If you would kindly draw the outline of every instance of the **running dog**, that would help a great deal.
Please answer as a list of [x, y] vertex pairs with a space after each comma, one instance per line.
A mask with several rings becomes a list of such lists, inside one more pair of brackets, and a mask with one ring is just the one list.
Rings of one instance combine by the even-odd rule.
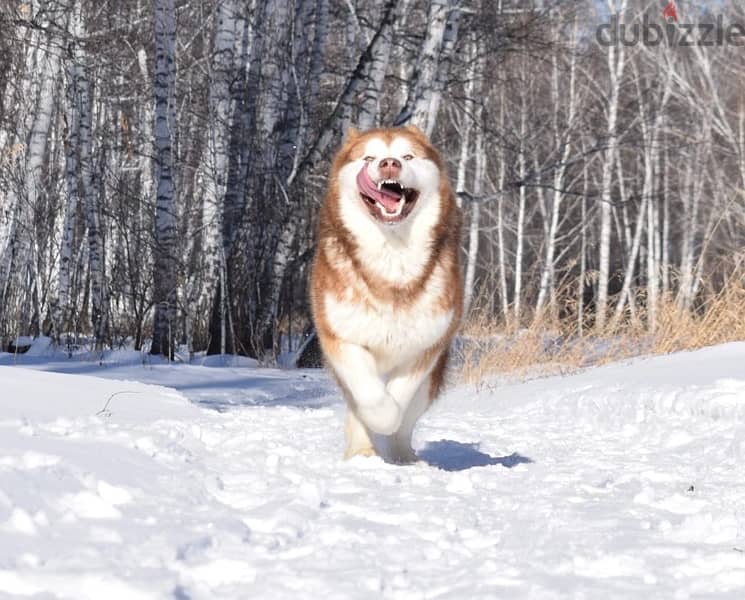
[[347, 401], [345, 457], [383, 454], [386, 459], [403, 464], [417, 460], [410, 441], [416, 423], [437, 396], [442, 387], [450, 342], [459, 326], [463, 309], [463, 287], [459, 259], [461, 217], [441, 159], [424, 133], [414, 126], [399, 128], [379, 128], [360, 133], [351, 128], [331, 167], [328, 192], [320, 213], [318, 243], [310, 281], [312, 314], [323, 354]]

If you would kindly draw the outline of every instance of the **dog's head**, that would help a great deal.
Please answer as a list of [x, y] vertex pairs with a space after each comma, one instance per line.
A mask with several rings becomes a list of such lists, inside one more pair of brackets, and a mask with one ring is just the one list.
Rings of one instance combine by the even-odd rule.
[[345, 143], [337, 155], [332, 168], [332, 179], [337, 186], [341, 212], [346, 221], [366, 219], [376, 224], [394, 227], [406, 222], [419, 212], [437, 209], [433, 204], [438, 204], [443, 176], [443, 166], [439, 156], [425, 135], [417, 127], [375, 129], [360, 133], [353, 129], [349, 130]]

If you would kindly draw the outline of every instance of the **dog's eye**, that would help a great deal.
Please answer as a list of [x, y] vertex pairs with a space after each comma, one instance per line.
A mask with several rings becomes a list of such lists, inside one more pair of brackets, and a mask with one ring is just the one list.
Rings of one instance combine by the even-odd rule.
[[372, 162], [374, 159], [374, 157], [372, 156], [365, 156], [363, 160], [366, 162]]
[[410, 154], [407, 154], [402, 157], [402, 158], [407, 161], [413, 160], [414, 156]]

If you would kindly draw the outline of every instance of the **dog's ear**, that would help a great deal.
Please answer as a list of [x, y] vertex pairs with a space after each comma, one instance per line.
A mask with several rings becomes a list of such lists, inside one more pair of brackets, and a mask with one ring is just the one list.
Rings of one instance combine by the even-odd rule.
[[357, 128], [353, 127], [349, 127], [346, 132], [345, 139], [346, 141], [350, 141], [358, 137], [360, 134]]

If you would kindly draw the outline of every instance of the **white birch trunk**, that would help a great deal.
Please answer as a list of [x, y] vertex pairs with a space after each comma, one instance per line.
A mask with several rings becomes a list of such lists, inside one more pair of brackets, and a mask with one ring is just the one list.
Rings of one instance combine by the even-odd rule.
[[[602, 169], [599, 245], [598, 276], [596, 303], [596, 327], [602, 330], [606, 321], [608, 298], [608, 285], [610, 277], [610, 259], [612, 224], [612, 198], [613, 166], [617, 149], [617, 126], [621, 84], [625, 66], [625, 45], [609, 45], [607, 52], [607, 63], [610, 86], [607, 110], [607, 130], [608, 142]], [[626, 10], [627, 0], [606, 0], [609, 11], [618, 13], [619, 22], [623, 22], [623, 14]]]
[[[43, 39], [40, 29], [28, 28], [24, 42], [24, 60], [21, 78], [17, 85], [9, 85], [3, 99], [3, 107], [14, 115], [16, 123], [15, 129], [0, 128], [2, 159], [7, 160], [7, 168], [13, 179], [20, 182], [20, 187], [0, 186], [0, 267], [0, 288], [3, 292], [0, 301], [5, 305], [5, 287], [10, 276], [12, 247], [18, 222], [16, 211], [19, 210], [20, 199], [23, 194], [23, 172], [28, 145], [28, 136], [32, 126], [39, 94], [39, 79], [46, 75], [41, 62], [46, 52], [48, 40]], [[38, 8], [34, 1], [24, 5], [29, 9], [24, 17], [29, 18], [37, 13]], [[43, 20], [42, 25], [47, 26]]]
[[[683, 234], [681, 238], [681, 262], [680, 267], [681, 279], [679, 287], [677, 302], [678, 306], [685, 309], [690, 309], [694, 299], [697, 287], [696, 264], [696, 245], [697, 235], [700, 228], [699, 215], [704, 188], [704, 178], [699, 176], [698, 170], [708, 159], [708, 149], [697, 146], [688, 168], [689, 185], [683, 198], [684, 204], [684, 217]], [[707, 126], [705, 130], [708, 134], [710, 131]]]
[[[335, 105], [333, 110], [322, 127], [318, 137], [303, 160], [301, 165], [294, 173], [295, 179], [303, 173], [305, 168], [314, 165], [322, 159], [333, 142], [341, 137], [346, 115], [350, 114], [353, 106], [355, 105], [357, 96], [365, 81], [365, 74], [369, 60], [374, 54], [378, 45], [384, 42], [382, 33], [387, 26], [387, 20], [395, 23], [397, 0], [385, 0], [383, 12], [379, 26], [359, 60], [356, 67], [350, 76]], [[292, 180], [288, 180], [288, 185], [292, 183]]]
[[[468, 114], [463, 116], [461, 127], [459, 132], [460, 146], [458, 164], [456, 172], [455, 190], [456, 192], [456, 202], [459, 208], [462, 207], [463, 201], [462, 195], [466, 190], [466, 181], [470, 159], [470, 148], [471, 134], [473, 127], [473, 121]], [[467, 99], [466, 103], [467, 107], [469, 103]]]
[[[154, 139], [153, 128], [154, 119], [152, 103], [144, 102], [142, 110], [142, 117], [143, 121], [141, 125], [143, 130], [144, 146], [138, 158], [140, 176], [141, 194], [143, 198], [152, 198], [154, 185], [153, 180], [153, 157], [155, 153], [153, 142]], [[151, 77], [147, 65], [147, 54], [145, 48], [141, 47], [137, 53], [137, 61], [140, 74], [143, 83], [149, 88], [151, 81]]]
[[[481, 205], [478, 201], [471, 204], [471, 219], [469, 225], [469, 238], [467, 260], [464, 280], [465, 292], [463, 317], [466, 318], [473, 302], [475, 278], [479, 247], [479, 235], [480, 215]], [[486, 156], [484, 150], [483, 132], [480, 127], [477, 132], [475, 145], [476, 155], [474, 175], [474, 195], [478, 197], [483, 194], [483, 175], [486, 169]]]
[[[1, 281], [3, 288], [2, 299], [4, 304], [11, 278], [15, 272], [20, 276], [19, 286], [23, 287], [23, 280], [31, 284], [25, 291], [33, 296], [32, 287], [38, 285], [34, 276], [36, 269], [34, 263], [33, 240], [36, 233], [32, 230], [33, 214], [44, 191], [44, 166], [47, 155], [47, 145], [55, 104], [56, 81], [59, 71], [59, 53], [47, 45], [38, 47], [38, 97], [35, 110], [32, 117], [25, 158], [25, 164], [21, 170], [22, 187], [13, 208], [13, 215], [6, 247], [3, 249]], [[51, 41], [46, 39], [45, 44]]]
[[[497, 204], [497, 233], [499, 277], [499, 287], [501, 302], [502, 313], [506, 324], [510, 321], [509, 300], [507, 281], [507, 266], [504, 233], [505, 224], [504, 223], [504, 189], [506, 177], [506, 157], [503, 148], [499, 153], [498, 195]], [[503, 87], [500, 94], [500, 128], [503, 130], [505, 126], [505, 105], [506, 101]]]
[[222, 206], [225, 201], [228, 182], [229, 152], [229, 139], [233, 106], [230, 85], [237, 73], [235, 54], [241, 33], [238, 29], [238, 4], [236, 0], [220, 0], [215, 10], [216, 26], [210, 76], [209, 101], [209, 123], [205, 181], [205, 194], [203, 199], [205, 264], [208, 272], [207, 293], [212, 296], [214, 272], [218, 275], [220, 290], [220, 343], [221, 355], [226, 353], [225, 317], [227, 306], [225, 262], [224, 257], [225, 248], [221, 238], [223, 215]]
[[679, 267], [680, 277], [676, 302], [678, 307], [683, 308], [687, 305], [689, 295], [693, 280], [693, 234], [691, 225], [694, 223], [692, 207], [694, 195], [694, 165], [700, 159], [700, 151], [697, 147], [695, 152], [683, 170], [683, 181], [681, 185], [681, 199], [684, 225], [681, 232], [679, 251], [680, 257]]
[[[589, 187], [589, 176], [587, 162], [583, 167], [583, 187], [581, 199], [581, 206], [580, 229], [581, 233], [580, 246], [580, 258], [579, 275], [577, 285], [577, 331], [581, 337], [584, 332], [584, 318], [585, 314], [584, 299], [584, 294], [587, 272], [587, 234], [589, 226], [587, 212], [587, 194]], [[584, 152], [584, 144], [582, 144], [582, 149]]]
[[[305, 106], [301, 107], [300, 120], [297, 134], [294, 141], [295, 148], [292, 168], [290, 173], [287, 177], [287, 187], [290, 188], [294, 182], [306, 150], [307, 139], [309, 135], [310, 119], [310, 113], [318, 102], [320, 84], [323, 73], [324, 64], [323, 62], [324, 48], [327, 35], [329, 12], [328, 0], [316, 0], [315, 20], [313, 42], [305, 88], [304, 96], [306, 100]], [[380, 77], [385, 76], [385, 70]], [[380, 85], [382, 88], [382, 78]]]
[[[560, 213], [562, 200], [564, 195], [562, 191], [567, 161], [571, 153], [572, 146], [568, 137], [570, 133], [561, 131], [558, 119], [558, 111], [563, 94], [560, 94], [560, 79], [557, 57], [555, 53], [552, 57], [552, 100], [554, 107], [554, 136], [557, 149], [562, 148], [558, 166], [554, 171], [552, 200], [550, 212], [550, 223], [547, 234], [546, 251], [539, 287], [539, 294], [536, 303], [536, 319], [541, 315], [551, 292], [554, 288], [555, 257]], [[575, 94], [576, 86], [576, 53], [571, 53], [569, 72], [567, 118], [568, 128], [573, 126], [576, 113], [576, 98]]]
[[[466, 106], [468, 113], [465, 117], [466, 122], [474, 121], [476, 128], [476, 137], [474, 146], [475, 164], [473, 179], [473, 195], [477, 200], [470, 205], [470, 217], [468, 250], [464, 283], [465, 288], [463, 318], [467, 317], [473, 301], [475, 278], [479, 246], [479, 232], [481, 203], [480, 199], [483, 195], [483, 185], [486, 169], [486, 158], [482, 117], [482, 96], [484, 69], [484, 60], [483, 43], [472, 39], [469, 45], [470, 55], [470, 65], [466, 90]], [[468, 144], [468, 135], [464, 143]]]
[[652, 193], [652, 168], [645, 165], [644, 188], [649, 186], [648, 191], [650, 198], [646, 205], [647, 231], [647, 296], [646, 300], [647, 308], [647, 324], [650, 331], [654, 331], [656, 328], [659, 291], [659, 275], [657, 239], [658, 233], [658, 222], [656, 208], [657, 203]]
[[[461, 10], [459, 0], [450, 0], [448, 13], [438, 58], [438, 64], [433, 89], [429, 103], [430, 116], [426, 131], [430, 137], [433, 133], [443, 94], [448, 84], [453, 52], [458, 38]], [[476, 0], [474, 4], [476, 11], [480, 10], [481, 0]], [[484, 59], [483, 54], [479, 56], [479, 61]], [[481, 49], [485, 45], [481, 42]]]
[[[380, 42], [374, 49], [371, 60], [368, 65], [368, 70], [366, 76], [366, 86], [359, 107], [359, 115], [357, 121], [357, 125], [362, 131], [378, 125], [378, 115], [384, 80], [388, 67], [392, 44], [393, 30], [393, 24], [392, 19], [383, 21], [380, 34]], [[375, 5], [382, 8], [383, 2], [379, 0]]]
[[440, 70], [445, 69], [457, 35], [460, 9], [454, 0], [430, 0], [426, 33], [419, 54], [415, 71], [416, 78], [410, 89], [407, 102], [396, 120], [396, 124], [410, 123], [422, 129], [428, 136], [432, 134], [436, 120], [442, 93], [441, 88], [446, 74]]
[[[672, 78], [668, 72], [662, 74], [665, 78], [665, 84], [662, 95], [655, 109], [655, 114], [649, 127], [641, 91], [638, 86], [642, 133], [645, 140], [643, 194], [649, 194], [650, 198], [647, 207], [647, 319], [649, 331], [654, 331], [656, 327], [660, 292], [661, 258], [660, 218], [658, 197], [660, 174], [658, 170], [660, 159], [660, 138], [663, 119], [672, 90]], [[637, 87], [642, 78], [637, 76]]]
[[88, 257], [91, 281], [91, 319], [96, 346], [96, 350], [101, 350], [107, 333], [106, 280], [104, 238], [101, 222], [99, 199], [93, 180], [93, 163], [92, 134], [93, 122], [90, 83], [87, 73], [81, 68], [78, 79], [78, 96], [80, 115], [80, 176], [88, 233]]
[[[287, 104], [286, 96], [292, 69], [284, 61], [283, 55], [287, 42], [287, 36], [292, 32], [289, 23], [294, 22], [294, 15], [290, 12], [291, 3], [281, 0], [265, 0], [265, 20], [264, 27], [273, 33], [270, 44], [265, 45], [262, 58], [262, 78], [266, 83], [264, 95], [260, 102], [257, 124], [260, 140], [271, 140], [276, 137], [276, 127], [283, 111]], [[274, 155], [270, 148], [266, 148], [266, 155]]]
[[522, 279], [523, 263], [525, 214], [527, 197], [527, 189], [524, 183], [527, 173], [526, 153], [524, 141], [527, 133], [527, 103], [524, 95], [521, 99], [520, 116], [520, 147], [518, 153], [518, 175], [520, 183], [518, 209], [516, 229], [516, 242], [514, 276], [515, 277], [513, 293], [513, 314], [515, 325], [519, 326], [521, 313]]
[[[277, 32], [273, 41], [274, 47], [265, 49], [264, 65], [262, 76], [270, 81], [258, 120], [260, 139], [270, 141], [262, 153], [266, 177], [263, 181], [264, 187], [258, 193], [271, 196], [272, 212], [265, 227], [269, 230], [264, 242], [268, 247], [269, 255], [266, 276], [258, 283], [261, 287], [261, 303], [257, 308], [258, 323], [254, 326], [253, 348], [259, 354], [265, 350], [263, 340], [265, 332], [274, 331], [274, 322], [278, 312], [281, 287], [290, 258], [297, 228], [298, 215], [293, 211], [286, 184], [296, 162], [296, 154], [292, 148], [294, 141], [287, 131], [277, 133], [281, 118], [285, 119], [285, 130], [299, 126], [302, 110], [300, 103], [296, 65], [284, 64], [288, 60], [286, 49], [291, 48], [291, 60], [302, 62], [299, 56], [305, 50], [296, 45], [297, 29], [303, 26], [305, 8], [309, 7], [308, 0], [295, 7], [297, 13], [290, 12], [290, 5], [282, 0], [268, 0], [266, 8], [267, 25]], [[286, 23], [292, 23], [294, 27], [288, 27]]]
[[174, 329], [176, 324], [178, 267], [177, 259], [176, 194], [174, 183], [174, 162], [172, 141], [175, 135], [175, 78], [176, 74], [175, 51], [176, 25], [174, 0], [155, 0], [155, 48], [156, 56], [154, 80], [155, 109], [154, 114], [156, 200], [155, 205], [155, 245], [153, 275], [153, 297], [155, 312], [151, 353], [173, 357], [174, 347]]
[[[82, 73], [80, 72], [83, 67], [77, 59], [78, 49], [73, 47], [73, 58], [68, 65], [67, 72], [66, 98], [68, 119], [68, 133], [66, 143], [65, 170], [66, 174], [66, 197], [64, 207], [64, 217], [60, 250], [56, 313], [55, 318], [59, 334], [70, 329], [70, 273], [73, 256], [73, 246], [79, 199], [79, 145], [80, 103], [78, 86]], [[79, 7], [75, 13], [74, 33], [77, 38], [82, 37], [82, 18]]]
[[641, 205], [638, 212], [633, 237], [628, 250], [627, 266], [621, 291], [611, 322], [611, 329], [615, 328], [620, 320], [627, 301], [630, 301], [630, 293], [635, 271], [635, 267], [639, 253], [646, 215], [647, 208], [649, 201], [648, 195], [643, 195]]
[[[101, 222], [99, 201], [100, 197], [94, 185], [93, 144], [92, 134], [93, 124], [93, 106], [90, 75], [85, 64], [86, 58], [81, 48], [76, 47], [75, 61], [78, 66], [77, 77], [78, 108], [80, 119], [79, 126], [80, 162], [80, 185], [86, 218], [88, 245], [88, 255], [91, 285], [91, 319], [95, 341], [96, 350], [100, 351], [108, 334], [108, 315], [106, 282], [104, 237]], [[82, 31], [82, 21], [78, 21], [77, 27]]]
[[[670, 293], [670, 233], [671, 229], [670, 201], [670, 191], [669, 182], [671, 175], [668, 154], [668, 147], [666, 144], [661, 158], [662, 164], [659, 171], [664, 179], [661, 186], [661, 190], [663, 202], [662, 241], [662, 261], [661, 265], [662, 279], [662, 296], [667, 299]], [[664, 127], [664, 117], [662, 122]]]

